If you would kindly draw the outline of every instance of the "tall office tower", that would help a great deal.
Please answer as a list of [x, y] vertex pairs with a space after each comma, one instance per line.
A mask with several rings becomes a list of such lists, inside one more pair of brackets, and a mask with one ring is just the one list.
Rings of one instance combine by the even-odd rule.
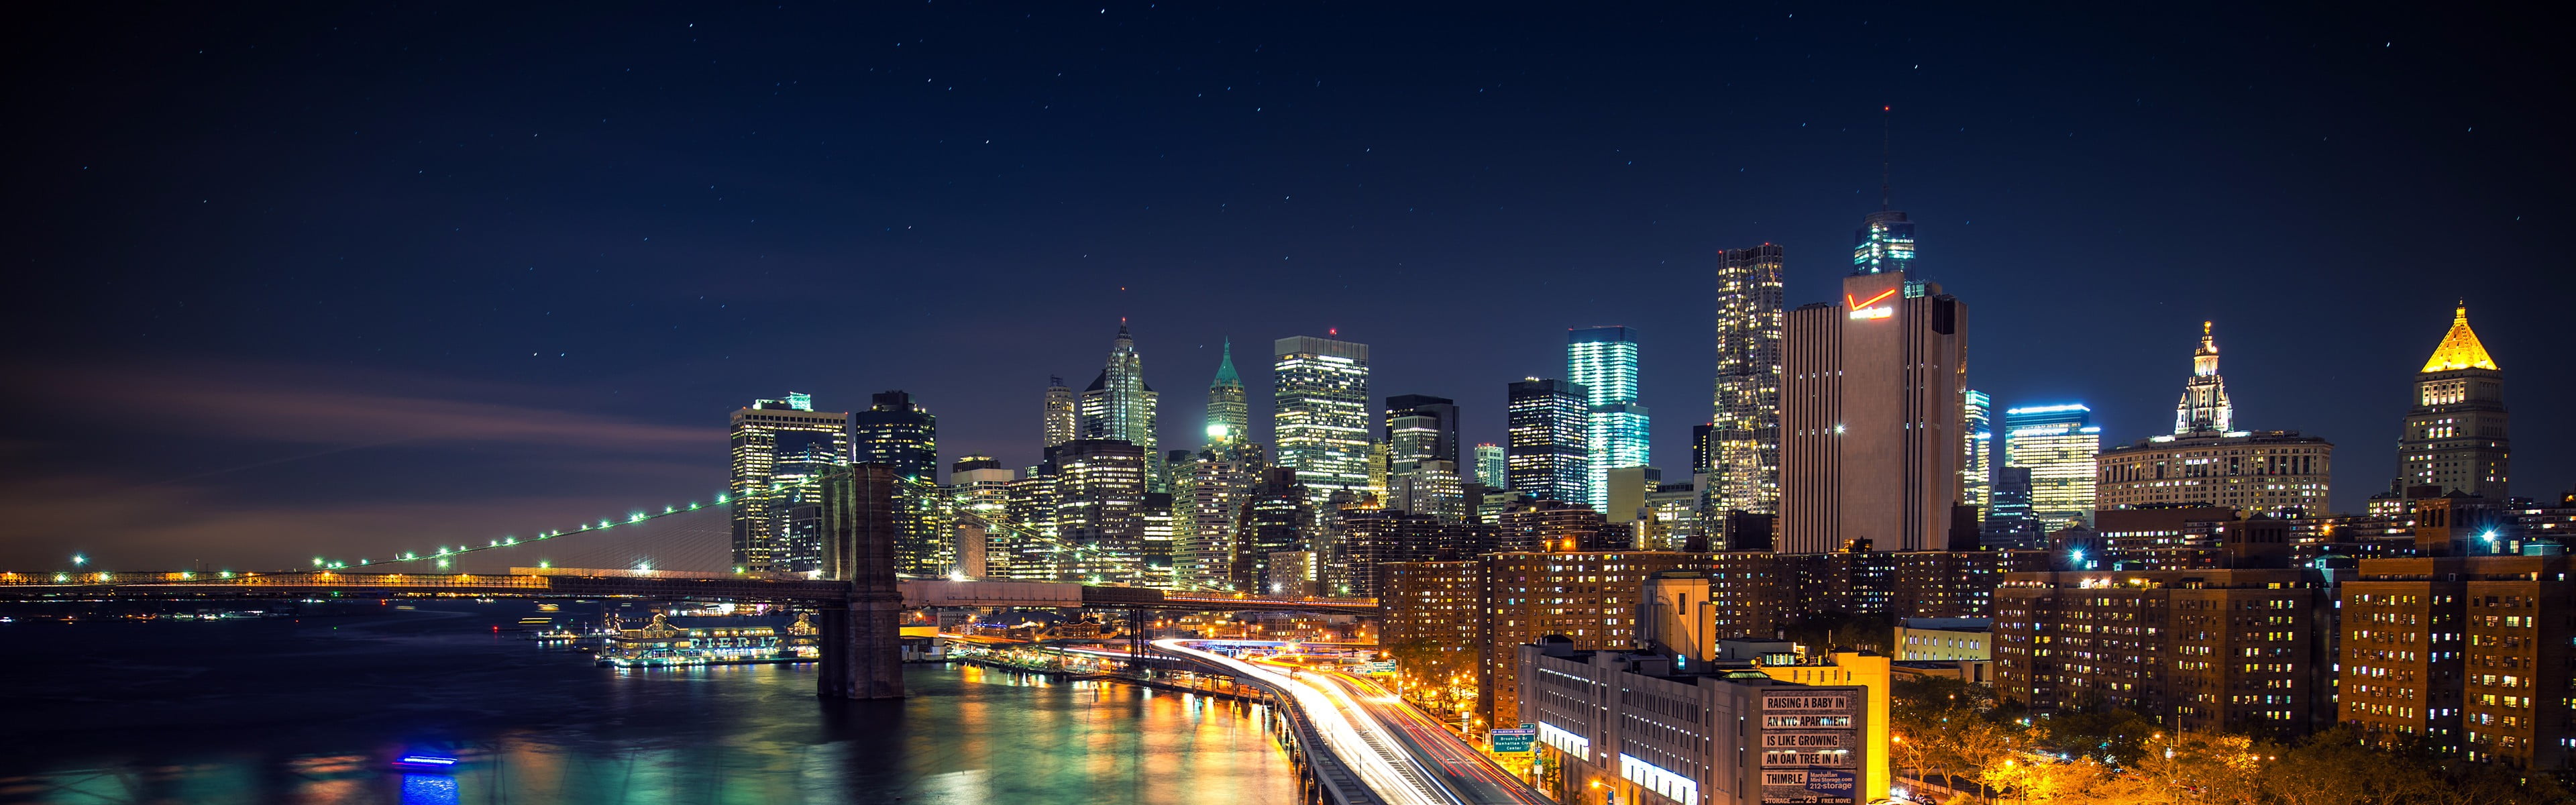
[[1277, 464], [1293, 470], [1298, 483], [1320, 501], [1338, 490], [1364, 491], [1371, 485], [1372, 432], [1368, 391], [1369, 347], [1364, 344], [1310, 336], [1296, 336], [1275, 341], [1274, 436]]
[[1454, 400], [1426, 395], [1397, 395], [1386, 399], [1384, 441], [1390, 446], [1388, 459], [1391, 464], [1412, 461], [1459, 461], [1459, 412]]
[[[1843, 281], [1841, 301], [1805, 305], [1788, 313], [1784, 340], [1779, 551], [1790, 553], [1837, 551], [1853, 540], [1867, 540], [1878, 550], [1922, 550], [1944, 548], [1958, 491], [1968, 307], [1930, 282], [1909, 279], [1901, 270], [1912, 260], [1911, 230], [1900, 213], [1873, 213], [1862, 235], [1887, 235], [1874, 260], [1860, 263]], [[1904, 235], [1899, 254], [1892, 232]]]
[[1721, 254], [1717, 301], [1717, 364], [1714, 411], [1705, 458], [1694, 464], [1694, 470], [1714, 473], [1711, 508], [1721, 511], [1777, 512], [1780, 489], [1780, 414], [1786, 314], [1783, 305], [1783, 250], [1779, 245], [1765, 244], [1754, 248], [1727, 250]]
[[1608, 511], [1608, 469], [1649, 465], [1649, 416], [1646, 408], [1638, 402], [1639, 346], [1632, 328], [1612, 326], [1570, 330], [1568, 340], [1568, 380], [1582, 387], [1588, 394], [1587, 448], [1589, 452], [1588, 482], [1581, 502], [1594, 507], [1596, 511]]
[[1146, 586], [1152, 581], [1143, 562], [1147, 484], [1146, 453], [1136, 445], [1118, 440], [1078, 439], [1057, 447], [1050, 458], [1055, 481], [1056, 526], [1061, 544], [1058, 574], [1076, 580]]
[[1174, 523], [1176, 534], [1174, 571], [1178, 586], [1183, 589], [1231, 589], [1238, 527], [1243, 506], [1252, 493], [1257, 474], [1251, 468], [1210, 451], [1201, 453], [1187, 463], [1175, 468]]
[[2080, 403], [2007, 409], [2005, 416], [2007, 465], [2030, 470], [2030, 502], [2032, 513], [2047, 531], [2090, 522], [2095, 510], [2100, 428], [2089, 423], [2090, 409]]
[[935, 485], [938, 481], [937, 470], [936, 418], [905, 391], [892, 390], [874, 394], [870, 409], [850, 415], [850, 429], [854, 463], [880, 463], [892, 467], [897, 476]]
[[898, 544], [895, 549], [898, 572], [942, 577], [954, 571], [957, 555], [943, 512], [945, 502], [937, 492], [936, 418], [904, 391], [894, 390], [874, 394], [870, 409], [850, 415], [853, 462], [889, 465], [897, 481]]
[[1455, 462], [1436, 460], [1399, 461], [1390, 465], [1386, 494], [1381, 504], [1384, 508], [1437, 517], [1444, 522], [1460, 522], [1469, 518], [1469, 503]]
[[1061, 377], [1051, 375], [1050, 383], [1043, 398], [1042, 447], [1051, 448], [1080, 437], [1076, 414], [1075, 398], [1071, 389], [1065, 385]]
[[1518, 494], [1582, 505], [1590, 490], [1589, 394], [1582, 386], [1563, 380], [1529, 378], [1510, 383], [1507, 403], [1509, 488]]
[[1275, 555], [1309, 550], [1316, 508], [1310, 494], [1299, 482], [1297, 470], [1285, 466], [1268, 468], [1245, 498], [1238, 516], [1233, 564], [1233, 588], [1239, 591], [1262, 591], [1272, 574], [1271, 561]]
[[[731, 547], [733, 565], [754, 572], [812, 569], [791, 567], [792, 548], [786, 544], [780, 523], [797, 505], [784, 492], [772, 493], [786, 483], [803, 484], [819, 476], [812, 473], [814, 463], [837, 465], [848, 463], [850, 413], [813, 412], [809, 395], [794, 392], [783, 399], [763, 399], [732, 413], [730, 431], [732, 473], [729, 491], [732, 500]], [[782, 462], [796, 474], [786, 480], [778, 477]]]
[[1990, 460], [1992, 447], [1991, 396], [1972, 389], [1963, 391], [1962, 416], [1963, 421], [1960, 501], [1982, 514], [1989, 507], [1992, 484]]
[[1250, 442], [1248, 402], [1243, 384], [1231, 359], [1230, 338], [1223, 342], [1220, 364], [1209, 388], [1205, 427], [1207, 448], [1214, 450], [1223, 445]]
[[1059, 581], [1069, 576], [1061, 571], [1065, 564], [1057, 528], [1055, 491], [1056, 485], [1051, 463], [1036, 466], [1009, 486], [1009, 522], [1018, 527], [1011, 531], [1014, 553], [1007, 568], [1007, 578], [1018, 580]]
[[767, 506], [780, 552], [773, 555], [773, 569], [802, 573], [818, 569], [823, 561], [822, 482], [826, 476], [845, 468], [850, 462], [844, 434], [803, 431], [783, 431], [776, 434], [768, 498], [756, 504]]
[[2234, 430], [2233, 412], [2219, 368], [2219, 354], [2211, 332], [2212, 322], [2205, 322], [2200, 343], [2193, 356], [2193, 373], [2178, 403], [2173, 434], [2177, 436], [2207, 433], [2222, 433]]
[[2435, 486], [2496, 501], [2507, 500], [2509, 485], [2509, 456], [2508, 419], [2501, 392], [2502, 374], [2467, 322], [2464, 301], [2456, 310], [2451, 329], [2417, 375], [2418, 401], [2408, 413], [2400, 446], [2405, 485]]
[[1142, 531], [1140, 558], [1144, 579], [1133, 584], [1169, 589], [1177, 589], [1178, 580], [1176, 564], [1178, 530], [1174, 496], [1169, 493], [1148, 492], [1144, 497], [1144, 505], [1139, 509]]
[[1476, 482], [1494, 489], [1507, 489], [1509, 482], [1507, 452], [1504, 447], [1490, 443], [1480, 443], [1474, 447]]
[[1017, 578], [1014, 564], [1026, 542], [1011, 519], [1011, 491], [1018, 474], [989, 456], [972, 455], [959, 458], [950, 468], [950, 511], [954, 513], [958, 572], [972, 578]]
[[1906, 274], [1912, 271], [1915, 254], [1915, 234], [1913, 225], [1902, 211], [1883, 210], [1866, 215], [1861, 228], [1857, 230], [1853, 261], [1855, 274]]
[[1981, 543], [1990, 548], [2022, 549], [2038, 547], [2043, 533], [2040, 522], [2032, 513], [2032, 472], [2030, 468], [2005, 466], [1996, 469], [1989, 505], [1981, 531]]
[[1458, 408], [1451, 399], [1422, 395], [1399, 395], [1386, 398], [1385, 429], [1380, 445], [1385, 452], [1386, 474], [1381, 505], [1387, 508], [1436, 517], [1445, 522], [1460, 522], [1468, 516], [1468, 503], [1458, 457]]
[[1158, 395], [1142, 379], [1141, 362], [1128, 328], [1123, 318], [1104, 369], [1078, 397], [1077, 412], [1082, 439], [1126, 441], [1143, 449], [1147, 459], [1149, 491], [1164, 491], [1165, 457], [1158, 447]]
[[1369, 447], [1368, 469], [1369, 477], [1364, 493], [1380, 501], [1384, 501], [1389, 485], [1388, 472], [1390, 468], [1388, 457], [1389, 444], [1372, 438]]

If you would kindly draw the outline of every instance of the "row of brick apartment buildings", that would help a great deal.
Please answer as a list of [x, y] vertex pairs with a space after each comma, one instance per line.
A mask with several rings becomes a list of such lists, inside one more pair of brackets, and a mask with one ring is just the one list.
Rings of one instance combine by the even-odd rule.
[[1578, 650], [1634, 648], [1649, 576], [1703, 590], [1690, 605], [1700, 633], [1726, 637], [1772, 637], [1800, 613], [1884, 614], [1893, 617], [1988, 617], [1994, 591], [2007, 573], [2045, 569], [2048, 556], [2038, 551], [1845, 552], [1822, 554], [1739, 552], [1582, 551], [1494, 553], [1463, 561], [1391, 563], [1379, 567], [1377, 588], [1385, 615], [1381, 642], [1395, 657], [1408, 686], [1456, 686], [1455, 699], [1474, 701], [1467, 718], [1491, 726], [1496, 715], [1514, 713], [1518, 647], [1548, 635], [1565, 635]]
[[2564, 555], [2491, 555], [2358, 560], [2351, 568], [2070, 571], [2012, 574], [1997, 591], [1994, 662], [1999, 695], [2044, 710], [2108, 704], [2132, 709], [2183, 730], [2268, 726], [2294, 735], [2342, 723], [2391, 738], [2405, 734], [2472, 759], [2550, 769], [2566, 767], [2576, 746], [2576, 584]]
[[[2183, 730], [2266, 728], [2297, 735], [2341, 723], [2391, 735], [2415, 735], [2468, 757], [2558, 769], [2576, 748], [2576, 588], [2565, 556], [2469, 556], [2359, 560], [2340, 567], [2251, 567], [2172, 570], [2047, 570], [2035, 551], [1792, 555], [1751, 552], [1515, 552], [1451, 562], [1394, 563], [1381, 567], [1382, 639], [1413, 691], [1442, 691], [1468, 724], [1490, 726], [1518, 711], [1519, 647], [1560, 634], [1578, 651], [1648, 648], [1640, 619], [1679, 623], [1695, 639], [1776, 636], [1792, 613], [1855, 611], [1909, 618], [1992, 618], [1993, 672], [1999, 695], [2044, 712], [2107, 705], [2131, 709]], [[2266, 561], [2259, 549], [2236, 549], [2234, 562]]]

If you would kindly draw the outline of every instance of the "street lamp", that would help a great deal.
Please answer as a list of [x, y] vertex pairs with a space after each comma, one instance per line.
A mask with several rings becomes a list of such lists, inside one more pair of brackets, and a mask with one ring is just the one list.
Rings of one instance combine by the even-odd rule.
[[88, 560], [84, 554], [75, 553], [71, 558], [72, 563], [77, 567], [84, 566]]

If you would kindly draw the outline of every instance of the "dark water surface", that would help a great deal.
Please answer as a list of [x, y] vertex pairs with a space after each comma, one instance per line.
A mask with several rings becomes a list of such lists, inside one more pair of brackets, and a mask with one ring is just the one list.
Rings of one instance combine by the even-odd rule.
[[[1114, 685], [1065, 683], [968, 667], [908, 666], [909, 699], [895, 702], [819, 701], [809, 665], [625, 671], [591, 666], [585, 654], [549, 649], [491, 627], [511, 628], [532, 606], [505, 602], [408, 611], [371, 606], [349, 616], [209, 622], [57, 622], [27, 619], [0, 626], [0, 802], [93, 803], [1001, 803], [1293, 803], [1294, 776], [1248, 706]], [[417, 751], [457, 755], [467, 762], [451, 774], [407, 774], [385, 770], [393, 755]], [[565, 605], [565, 617], [596, 606]]]

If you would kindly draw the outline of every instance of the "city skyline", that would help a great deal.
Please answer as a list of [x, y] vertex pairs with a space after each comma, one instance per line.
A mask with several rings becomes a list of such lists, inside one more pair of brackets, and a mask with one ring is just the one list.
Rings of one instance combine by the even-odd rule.
[[[51, 62], [115, 86], [146, 86], [181, 71], [177, 92], [241, 100], [252, 119], [187, 141], [108, 133], [81, 94], [39, 97], [41, 160], [10, 169], [31, 197], [52, 198], [28, 260], [47, 304], [10, 319], [22, 344], [68, 344], [15, 356], [18, 464], [0, 504], [32, 533], [106, 554], [180, 562], [282, 533], [296, 545], [418, 545], [700, 495], [723, 485], [721, 412], [792, 390], [856, 411], [874, 392], [901, 387], [941, 415], [942, 453], [1035, 464], [1033, 400], [1049, 374], [1088, 381], [1109, 318], [1130, 316], [1166, 390], [1162, 444], [1201, 444], [1198, 384], [1224, 342], [1328, 333], [1373, 345], [1373, 389], [1457, 399], [1464, 442], [1502, 442], [1503, 383], [1562, 371], [1561, 330], [1608, 322], [1643, 332], [1653, 450], [1671, 480], [1707, 405], [1717, 254], [1754, 243], [1782, 244], [1786, 306], [1831, 299], [1856, 219], [1881, 206], [1882, 169], [1920, 239], [1920, 270], [1983, 311], [1969, 382], [2003, 408], [2082, 399], [2114, 445], [2170, 431], [2173, 362], [2205, 320], [2226, 331], [2229, 391], [2243, 419], [2340, 444], [2333, 508], [2349, 512], [2398, 473], [2395, 443], [2421, 358], [2462, 296], [2499, 365], [2535, 367], [2552, 339], [2544, 293], [2519, 292], [2555, 252], [2542, 222], [2569, 218], [2528, 159], [2557, 114], [2474, 64], [2436, 58], [2453, 29], [2365, 14], [2328, 21], [2254, 16], [2227, 30], [2165, 31], [2268, 80], [2245, 85], [2164, 67], [2151, 52], [2113, 59], [2042, 34], [2079, 21], [1834, 8], [1786, 15], [1679, 15], [1638, 35], [1683, 41], [1729, 30], [1783, 65], [1858, 35], [1869, 57], [1809, 67], [1673, 71], [1653, 48], [1586, 51], [1598, 65], [1532, 74], [1438, 44], [1387, 63], [1341, 62], [1294, 21], [1260, 18], [1271, 41], [1183, 52], [1190, 73], [1060, 68], [1077, 56], [1023, 32], [1012, 60], [932, 41], [871, 43], [831, 64], [761, 56], [738, 37], [831, 27], [782, 14], [636, 15], [581, 53], [733, 114], [734, 124], [690, 124], [643, 88], [609, 88], [579, 111], [529, 102], [487, 77], [390, 80], [423, 60], [339, 70], [270, 63], [171, 29]], [[290, 25], [289, 37], [364, 28], [366, 41], [518, 50], [460, 22], [353, 11]], [[2548, 496], [2576, 481], [2576, 424], [2529, 415], [2516, 424], [2515, 493]], [[1707, 112], [1637, 113], [1641, 133], [1623, 138], [1538, 123], [1615, 87], [1609, 102], [1724, 97]], [[1242, 39], [1224, 24], [1117, 8], [1050, 21], [1110, 37]], [[850, 131], [837, 97], [950, 123]], [[2512, 405], [2546, 411], [2576, 381], [2534, 371], [2513, 378]], [[243, 94], [264, 81], [377, 101], [297, 107]], [[2430, 87], [2470, 87], [2438, 121], [2381, 98]], [[2012, 70], [1957, 54], [2006, 42], [2061, 70]], [[2410, 255], [2437, 251], [2461, 267], [2428, 293]], [[2157, 234], [2158, 249], [2103, 250], [2104, 228]], [[838, 314], [851, 275], [869, 276], [866, 318]], [[944, 7], [884, 12], [896, 26], [963, 20]], [[1432, 19], [1397, 14], [1378, 35], [1415, 41]], [[1035, 184], [998, 202], [993, 183], [951, 179], [1003, 173]], [[546, 67], [529, 86], [566, 88], [590, 73]], [[2284, 322], [2276, 307], [2288, 298], [2332, 314]], [[1386, 288], [1455, 288], [1436, 306]], [[525, 203], [566, 213], [552, 224], [516, 218]], [[2339, 169], [2361, 153], [2377, 167], [2366, 182]], [[1556, 40], [1498, 22], [1505, 42]], [[1261, 401], [1271, 380], [1255, 368], [1246, 394]], [[252, 170], [292, 162], [332, 175]], [[64, 435], [109, 432], [107, 450]], [[1772, 108], [1754, 121], [1715, 109]]]
[[21, 17], [12, 288], [0, 340], [0, 628], [27, 647], [9, 669], [34, 741], [0, 762], [9, 791], [204, 800], [1005, 802], [1470, 805], [2069, 803], [2576, 802], [2576, 416], [2576, 374], [2553, 370], [2576, 162], [2563, 154], [2570, 52], [2528, 15], [2417, 7], [1851, 4], [1371, 5], [931, 3], [481, 8], [444, 5], [42, 6]]

